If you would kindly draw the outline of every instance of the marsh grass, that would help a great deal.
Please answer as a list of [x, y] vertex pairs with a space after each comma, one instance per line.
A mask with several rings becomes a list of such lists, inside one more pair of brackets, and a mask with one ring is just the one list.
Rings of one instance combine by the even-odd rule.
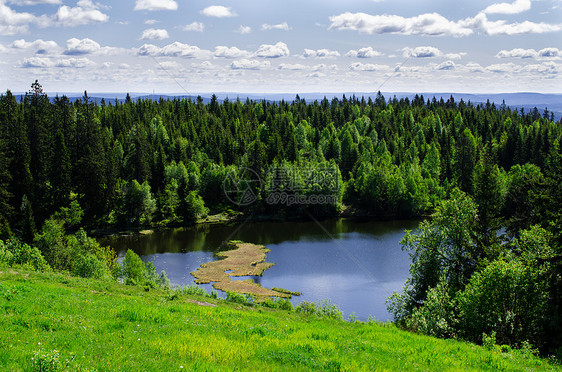
[[283, 292], [265, 288], [250, 279], [246, 280], [232, 280], [231, 277], [252, 276], [261, 276], [263, 272], [275, 264], [266, 262], [266, 254], [270, 250], [261, 245], [258, 245], [236, 241], [232, 241], [228, 243], [230, 250], [217, 253], [217, 255], [224, 258], [219, 260], [202, 264], [200, 268], [191, 273], [196, 279], [195, 283], [202, 284], [213, 283], [214, 288], [228, 293], [233, 292], [244, 294], [253, 295], [258, 302], [263, 301], [269, 297], [275, 297], [290, 298], [292, 293]]
[[[441, 340], [400, 330], [390, 324], [368, 323], [350, 323], [328, 316], [313, 316], [294, 311], [283, 311], [262, 306], [247, 306], [185, 291], [170, 299], [170, 290], [153, 289], [146, 293], [142, 287], [128, 286], [109, 281], [77, 278], [58, 273], [40, 273], [24, 269], [0, 268], [0, 371], [64, 370], [77, 371], [148, 371], [199, 370], [269, 370], [321, 370], [328, 371], [351, 370], [500, 370], [508, 371], [553, 370], [561, 368], [529, 353], [497, 348], [487, 348], [453, 340]], [[337, 314], [331, 303], [314, 305], [327, 314]], [[200, 303], [214, 304], [218, 306], [204, 306]]]

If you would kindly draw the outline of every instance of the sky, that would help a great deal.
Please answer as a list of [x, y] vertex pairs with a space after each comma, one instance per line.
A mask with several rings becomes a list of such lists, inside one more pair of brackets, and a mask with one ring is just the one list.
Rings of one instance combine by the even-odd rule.
[[520, 0], [501, 2], [479, 0], [465, 1], [348, 0], [344, 1], [322, 0], [119, 0], [0, 0], [0, 91], [25, 92], [36, 79], [50, 92], [128, 92], [166, 94], [214, 92], [268, 93], [353, 92], [420, 92], [493, 93], [527, 92], [562, 93], [562, 0]]

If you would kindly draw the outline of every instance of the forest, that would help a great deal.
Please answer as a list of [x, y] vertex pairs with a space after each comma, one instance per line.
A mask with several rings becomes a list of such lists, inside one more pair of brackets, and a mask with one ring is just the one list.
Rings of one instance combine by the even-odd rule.
[[[402, 293], [396, 293], [388, 304], [398, 324], [405, 328], [440, 337], [449, 337], [521, 347], [531, 345], [550, 355], [561, 354], [562, 242], [562, 122], [555, 122], [549, 112], [514, 110], [503, 104], [461, 102], [417, 96], [412, 100], [383, 97], [379, 92], [376, 98], [343, 97], [307, 102], [297, 96], [292, 102], [219, 100], [213, 95], [208, 105], [202, 100], [133, 100], [94, 103], [87, 95], [73, 102], [66, 97], [48, 97], [36, 80], [20, 102], [9, 90], [0, 96], [0, 239], [34, 244], [52, 267], [68, 268], [52, 244], [65, 233], [73, 233], [77, 242], [60, 244], [90, 246], [112, 266], [110, 253], [100, 251], [79, 228], [190, 225], [208, 213], [235, 212], [282, 216], [336, 216], [350, 206], [381, 219], [428, 217], [416, 232], [408, 232], [401, 243], [412, 255], [411, 276]], [[272, 192], [291, 189], [304, 196], [330, 194], [329, 203], [288, 206], [269, 202]], [[262, 181], [252, 185], [255, 203], [233, 203], [223, 191], [248, 176], [247, 168]], [[308, 175], [329, 170], [329, 183], [310, 182]], [[289, 181], [278, 173], [290, 174]]]

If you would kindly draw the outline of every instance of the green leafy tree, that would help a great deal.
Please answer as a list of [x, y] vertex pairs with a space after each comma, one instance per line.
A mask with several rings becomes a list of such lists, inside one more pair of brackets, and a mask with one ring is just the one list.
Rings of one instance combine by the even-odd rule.
[[477, 143], [475, 138], [469, 128], [465, 128], [461, 134], [455, 150], [455, 173], [459, 186], [464, 192], [471, 193], [473, 192], [473, 180], [472, 176], [477, 157]]
[[478, 222], [477, 215], [477, 206], [471, 198], [460, 190], [456, 189], [452, 192], [450, 199], [442, 202], [438, 207], [431, 220], [423, 221], [416, 232], [407, 231], [401, 242], [402, 247], [410, 252], [412, 263], [410, 267], [410, 276], [407, 281], [402, 294], [396, 294], [390, 307], [398, 321], [402, 320], [411, 315], [413, 311], [425, 302], [429, 290], [437, 286], [440, 281], [445, 280], [452, 294], [462, 290], [478, 266], [479, 261], [483, 258], [483, 253], [476, 244], [474, 233]]

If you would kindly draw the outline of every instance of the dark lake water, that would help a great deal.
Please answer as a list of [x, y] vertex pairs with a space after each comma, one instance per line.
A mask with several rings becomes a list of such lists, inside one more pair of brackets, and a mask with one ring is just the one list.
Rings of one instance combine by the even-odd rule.
[[[164, 269], [173, 285], [190, 285], [194, 279], [190, 272], [194, 271], [203, 263], [218, 259], [213, 253], [226, 249], [224, 242], [231, 240], [237, 240], [264, 245], [272, 251], [267, 254], [267, 261], [277, 264], [265, 271], [262, 277], [251, 277], [266, 288], [278, 287], [300, 292], [302, 296], [292, 297], [294, 306], [303, 301], [319, 302], [324, 299], [329, 299], [340, 307], [346, 318], [353, 313], [361, 320], [366, 320], [370, 314], [380, 321], [390, 320], [390, 314], [386, 311], [385, 300], [393, 291], [401, 289], [407, 277], [410, 261], [408, 253], [401, 250], [399, 243], [404, 234], [404, 229], [415, 229], [419, 221], [364, 221], [336, 219], [319, 222], [311, 221], [285, 222], [251, 222], [239, 224], [200, 225], [194, 227], [160, 231], [150, 235], [113, 236], [99, 239], [102, 244], [112, 246], [122, 257], [128, 248], [134, 250], [145, 262], [152, 261], [158, 272]], [[201, 286], [209, 292], [213, 289], [210, 284]]]

